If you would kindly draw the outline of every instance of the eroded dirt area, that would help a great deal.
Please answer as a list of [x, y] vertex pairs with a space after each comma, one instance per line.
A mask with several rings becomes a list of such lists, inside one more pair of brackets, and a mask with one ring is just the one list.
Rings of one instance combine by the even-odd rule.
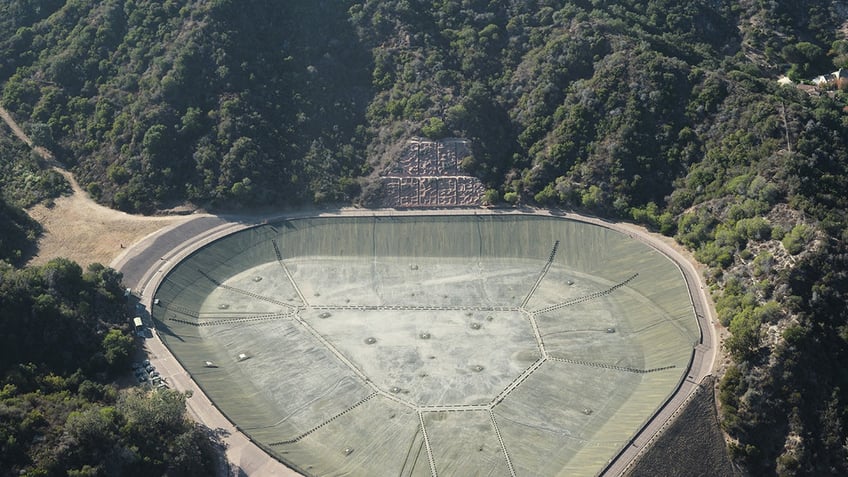
[[74, 188], [73, 195], [56, 199], [53, 207], [38, 205], [27, 211], [31, 217], [43, 226], [44, 231], [38, 242], [37, 254], [30, 260], [30, 264], [43, 264], [53, 258], [62, 257], [72, 259], [84, 267], [91, 263], [97, 262], [108, 265], [123, 252], [125, 248], [152, 233], [166, 226], [189, 220], [186, 216], [149, 217], [132, 215], [106, 208], [94, 202], [73, 182]]

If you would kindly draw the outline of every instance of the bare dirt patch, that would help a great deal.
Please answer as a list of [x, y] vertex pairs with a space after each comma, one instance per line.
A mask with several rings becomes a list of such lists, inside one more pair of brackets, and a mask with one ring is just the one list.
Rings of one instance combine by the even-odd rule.
[[439, 141], [432, 141], [415, 138], [408, 140], [399, 153], [393, 167], [381, 174], [381, 198], [376, 202], [383, 207], [417, 208], [422, 207], [472, 207], [481, 205], [485, 188], [479, 179], [464, 172], [460, 166], [464, 158], [471, 155], [470, 142], [464, 139], [447, 139]]
[[30, 264], [42, 264], [54, 258], [61, 257], [72, 259], [84, 267], [91, 263], [99, 262], [107, 265], [122, 253], [125, 248], [165, 226], [188, 220], [186, 216], [152, 217], [136, 216], [112, 210], [95, 203], [82, 192], [74, 182], [74, 195], [58, 198], [51, 208], [39, 204], [26, 212], [43, 226], [44, 232], [38, 241], [37, 254], [30, 260]]

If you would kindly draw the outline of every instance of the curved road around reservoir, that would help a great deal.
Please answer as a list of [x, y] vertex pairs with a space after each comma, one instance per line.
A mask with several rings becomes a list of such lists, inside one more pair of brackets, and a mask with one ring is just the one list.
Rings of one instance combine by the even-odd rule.
[[[267, 217], [244, 217], [204, 216], [163, 229], [134, 244], [110, 265], [124, 274], [124, 283], [140, 298], [140, 302], [148, 311], [152, 306], [153, 294], [161, 281], [171, 268], [199, 247], [237, 231], [270, 221], [302, 217], [430, 215], [480, 215], [531, 214], [557, 217], [589, 223], [621, 232], [645, 243], [668, 257], [677, 264], [687, 284], [701, 332], [701, 341], [695, 346], [688, 375], [681, 382], [677, 390], [657, 413], [647, 419], [643, 427], [599, 474], [606, 476], [621, 476], [679, 413], [691, 397], [700, 390], [702, 380], [712, 372], [718, 347], [713, 308], [702, 279], [694, 264], [659, 235], [648, 233], [640, 227], [571, 213], [531, 209], [394, 210], [376, 210], [350, 208], [333, 211], [311, 211]], [[161, 341], [154, 334], [154, 338], [146, 340], [145, 347], [150, 359], [174, 389], [193, 393], [187, 401], [188, 412], [196, 419], [211, 429], [223, 430], [228, 459], [234, 470], [253, 477], [270, 476], [296, 476], [300, 475], [267, 454], [229, 422], [200, 389]]]

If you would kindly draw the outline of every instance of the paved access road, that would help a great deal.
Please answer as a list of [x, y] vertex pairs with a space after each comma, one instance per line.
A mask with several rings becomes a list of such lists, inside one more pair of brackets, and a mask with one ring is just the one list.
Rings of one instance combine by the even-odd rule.
[[164, 258], [173, 254], [182, 248], [191, 246], [198, 238], [203, 236], [213, 229], [232, 223], [223, 217], [215, 216], [202, 216], [195, 219], [170, 227], [161, 230], [155, 234], [142, 239], [139, 243], [135, 244], [111, 265], [122, 272], [125, 285], [134, 289], [141, 285], [144, 277], [149, 271], [159, 266], [159, 262]]
[[[698, 389], [703, 378], [711, 374], [718, 347], [713, 307], [692, 257], [687, 258], [664, 238], [632, 224], [621, 223], [565, 212], [531, 209], [371, 210], [350, 208], [331, 211], [304, 211], [294, 214], [246, 218], [205, 215], [162, 230], [140, 241], [115, 260], [111, 265], [124, 274], [124, 283], [140, 297], [141, 303], [149, 309], [156, 288], [169, 270], [198, 247], [234, 232], [263, 222], [287, 218], [318, 216], [476, 215], [531, 214], [553, 216], [585, 222], [619, 231], [645, 243], [667, 256], [676, 263], [686, 281], [701, 331], [701, 341], [695, 348], [688, 376], [680, 383], [678, 390], [609, 464], [600, 474], [607, 476], [617, 476], [623, 474], [681, 410]], [[228, 459], [234, 467], [249, 476], [300, 476], [264, 452], [233, 426], [207, 398], [160, 340], [156, 336], [145, 343], [152, 362], [175, 389], [192, 392], [193, 396], [187, 402], [189, 412], [199, 421], [211, 428], [224, 430]]]

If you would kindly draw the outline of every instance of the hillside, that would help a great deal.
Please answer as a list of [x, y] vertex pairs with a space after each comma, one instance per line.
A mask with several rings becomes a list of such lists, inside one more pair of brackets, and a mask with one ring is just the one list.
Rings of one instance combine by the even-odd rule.
[[17, 269], [0, 263], [0, 305], [4, 311], [0, 324], [0, 471], [1, 476], [24, 475], [61, 476], [136, 475], [210, 475], [217, 463], [209, 431], [189, 420], [185, 414], [185, 395], [169, 390], [159, 392], [129, 387], [127, 376], [135, 344], [129, 328], [119, 273], [99, 265], [89, 266], [85, 272], [79, 265], [64, 259], [55, 259], [42, 266]]
[[0, 128], [0, 311], [0, 476], [25, 475], [59, 476], [134, 475], [209, 475], [220, 462], [220, 444], [209, 430], [186, 418], [186, 396], [175, 391], [152, 392], [130, 386], [129, 365], [137, 346], [130, 333], [129, 316], [120, 273], [94, 262], [85, 268], [65, 258], [54, 258], [36, 266], [17, 268], [31, 258], [43, 226], [25, 213], [22, 207], [50, 209], [71, 189], [62, 176], [44, 163], [5, 128]]
[[40, 203], [48, 204], [67, 190], [67, 184], [61, 176], [49, 170], [45, 170], [39, 162], [36, 156], [32, 155], [26, 145], [16, 139], [4, 125], [0, 125], [0, 259], [16, 265], [24, 264], [34, 251], [34, 243], [41, 230], [40, 225], [26, 214], [22, 209]]
[[842, 1], [768, 2], [718, 0], [706, 2], [572, 0], [490, 1], [363, 0], [264, 2], [256, 0], [55, 0], [40, 2], [13, 0], [0, 4], [0, 101], [24, 124], [36, 143], [51, 147], [97, 201], [122, 210], [148, 213], [186, 203], [211, 208], [375, 201], [377, 177], [389, 169], [404, 141], [413, 136], [468, 138], [473, 146], [461, 167], [485, 182], [490, 199], [572, 208], [642, 223], [677, 239], [706, 264], [721, 320], [733, 335], [725, 342], [730, 362], [720, 384], [720, 418], [735, 461], [756, 475], [848, 474], [848, 375], [835, 365], [848, 353], [847, 270], [848, 96], [840, 90], [807, 91], [775, 81], [781, 73], [800, 81], [848, 65], [848, 3]]

